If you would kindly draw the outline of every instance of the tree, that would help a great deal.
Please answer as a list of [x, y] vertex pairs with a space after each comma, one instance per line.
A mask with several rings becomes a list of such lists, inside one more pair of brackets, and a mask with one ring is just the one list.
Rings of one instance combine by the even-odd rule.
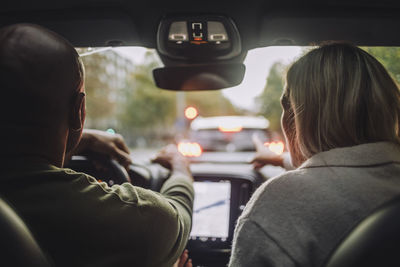
[[156, 87], [150, 78], [145, 73], [134, 73], [133, 77], [135, 85], [133, 88], [127, 88], [125, 93], [126, 99], [120, 114], [120, 118], [125, 128], [139, 128], [144, 129], [149, 128], [153, 128], [158, 126], [165, 127], [173, 121], [175, 114], [175, 96], [173, 92], [163, 91]]
[[197, 92], [188, 92], [185, 94], [186, 100], [186, 104], [197, 108], [199, 112], [199, 115], [204, 117], [211, 116], [233, 115], [237, 115], [238, 113], [237, 109], [234, 106], [222, 93], [221, 91], [199, 91]]
[[[117, 113], [118, 103], [118, 97], [122, 89], [128, 81], [128, 74], [133, 68], [133, 64], [128, 60], [122, 57], [113, 51], [103, 51], [100, 53], [94, 53], [88, 56], [81, 57], [85, 67], [85, 88], [87, 96], [86, 101], [87, 115], [86, 126], [90, 128], [106, 129], [109, 127], [116, 127], [115, 117]], [[82, 48], [77, 51], [83, 53], [88, 51], [88, 49], [82, 49]]]
[[282, 111], [280, 103], [280, 98], [284, 87], [283, 76], [286, 66], [280, 62], [275, 62], [272, 66], [270, 70], [264, 90], [261, 95], [257, 97], [256, 102], [260, 107], [260, 114], [266, 117], [270, 122], [270, 129], [274, 131], [281, 131], [280, 123], [280, 119]]
[[174, 121], [176, 115], [175, 106], [175, 93], [170, 91], [162, 90], [155, 86], [152, 75], [152, 70], [161, 64], [153, 51], [148, 51], [145, 56], [144, 64], [136, 65], [134, 71], [130, 74], [129, 81], [123, 91], [123, 99], [121, 99], [117, 119], [119, 123], [119, 130], [125, 135], [128, 142], [134, 145], [138, 138], [147, 141], [147, 144], [152, 143], [157, 139], [161, 139], [165, 134], [171, 132], [173, 127]]
[[[113, 51], [104, 51], [83, 58], [86, 69], [87, 111], [87, 126], [104, 130], [110, 127], [124, 135], [128, 145], [135, 146], [146, 141], [146, 145], [160, 145], [159, 140], [170, 137], [177, 134], [177, 130], [183, 130], [177, 126], [177, 117], [184, 115], [177, 113], [177, 95], [175, 91], [162, 90], [156, 87], [153, 80], [152, 69], [162, 66], [160, 60], [154, 50], [148, 50], [142, 63], [134, 65]], [[194, 105], [199, 111], [201, 116], [224, 115], [236, 115], [237, 111], [230, 101], [222, 95], [221, 91], [193, 92], [184, 93], [186, 105]], [[83, 49], [80, 53], [85, 52]]]
[[364, 47], [362, 48], [371, 54], [379, 60], [386, 68], [392, 76], [394, 80], [398, 83], [400, 83], [400, 61], [398, 60], [400, 57], [400, 48], [396, 47]]
[[95, 128], [100, 128], [102, 125], [102, 120], [106, 119], [114, 110], [114, 104], [109, 96], [110, 90], [106, 82], [108, 78], [105, 69], [108, 62], [104, 54], [94, 54], [90, 56], [82, 58], [83, 62], [85, 66], [85, 88], [87, 96], [86, 106], [87, 110], [87, 126]]
[[[176, 105], [176, 91], [163, 90], [156, 87], [153, 80], [152, 73], [153, 69], [160, 66], [159, 60], [153, 52], [146, 53], [144, 64], [137, 66], [132, 74], [132, 82], [125, 90], [125, 101], [119, 117], [125, 127], [135, 128], [136, 132], [139, 128], [142, 130], [161, 131], [169, 130], [173, 131], [174, 123], [177, 117], [184, 114], [177, 114]], [[237, 114], [236, 109], [228, 99], [222, 95], [222, 91], [196, 91], [194, 92], [188, 92], [184, 93], [185, 105], [195, 106], [198, 110], [201, 116], [233, 115]]]

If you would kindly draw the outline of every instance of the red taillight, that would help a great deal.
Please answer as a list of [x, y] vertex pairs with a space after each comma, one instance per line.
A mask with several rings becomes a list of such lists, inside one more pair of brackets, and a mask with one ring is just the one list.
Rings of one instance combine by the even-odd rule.
[[232, 133], [236, 132], [240, 132], [242, 129], [242, 127], [240, 126], [233, 127], [219, 126], [219, 131], [224, 132], [232, 132]]
[[190, 157], [199, 157], [202, 153], [202, 149], [200, 145], [198, 143], [194, 142], [180, 142], [178, 145], [178, 150], [183, 156]]
[[284, 149], [284, 143], [280, 141], [276, 142], [265, 142], [264, 145], [265, 146], [269, 148], [270, 150], [271, 151], [278, 155], [281, 155], [283, 153]]

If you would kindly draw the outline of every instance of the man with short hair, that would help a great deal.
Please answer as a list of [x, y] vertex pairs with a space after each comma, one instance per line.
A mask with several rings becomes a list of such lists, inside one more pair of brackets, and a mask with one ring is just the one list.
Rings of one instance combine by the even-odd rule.
[[193, 201], [193, 180], [186, 160], [172, 144], [161, 151], [155, 161], [171, 169], [171, 175], [158, 193], [133, 186], [127, 183], [110, 187], [88, 175], [63, 168], [65, 159], [76, 150], [90, 150], [109, 154], [125, 166], [130, 164], [129, 152], [121, 137], [108, 135], [93, 131], [83, 132], [85, 113], [84, 68], [73, 46], [55, 33], [36, 25], [18, 24], [0, 29], [0, 115], [2, 148], [0, 154], [0, 195], [10, 203], [26, 223], [56, 266], [172, 266], [184, 249], [190, 232]]

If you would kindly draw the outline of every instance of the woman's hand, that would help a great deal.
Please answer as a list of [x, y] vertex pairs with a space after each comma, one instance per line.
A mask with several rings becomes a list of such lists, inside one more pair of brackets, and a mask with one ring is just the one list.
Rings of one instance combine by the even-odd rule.
[[188, 250], [185, 249], [181, 256], [180, 257], [177, 261], [173, 266], [174, 267], [192, 267], [192, 261], [193, 260], [189, 259]]
[[261, 141], [255, 133], [252, 137], [254, 145], [255, 145], [256, 149], [256, 153], [254, 157], [251, 161], [255, 170], [257, 170], [268, 164], [274, 165], [275, 166], [279, 166], [283, 167], [283, 159], [282, 155], [279, 155], [273, 152], [261, 142]]

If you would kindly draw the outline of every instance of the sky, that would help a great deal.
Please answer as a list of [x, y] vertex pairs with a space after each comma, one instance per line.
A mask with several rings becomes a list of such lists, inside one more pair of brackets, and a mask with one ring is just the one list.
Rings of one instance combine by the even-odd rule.
[[269, 47], [253, 49], [249, 51], [245, 60], [244, 63], [246, 67], [246, 72], [242, 83], [238, 86], [226, 89], [223, 90], [223, 94], [228, 98], [236, 105], [243, 108], [251, 110], [254, 108], [254, 98], [261, 94], [266, 84], [266, 80], [271, 67], [275, 62], [279, 61], [285, 64], [289, 64], [298, 57], [299, 57], [302, 51], [300, 47], [291, 47], [288, 46], [284, 47]]
[[[279, 61], [285, 64], [289, 64], [299, 57], [302, 51], [301, 47], [285, 46], [279, 47], [267, 47], [254, 49], [249, 51], [244, 62], [246, 67], [246, 71], [243, 82], [239, 85], [235, 87], [224, 89], [222, 91], [225, 97], [232, 101], [233, 104], [241, 108], [250, 110], [254, 110], [254, 98], [261, 94], [265, 86], [267, 76], [271, 67], [275, 62]], [[144, 56], [147, 50], [149, 49], [141, 47], [121, 47], [112, 49], [121, 55], [130, 59], [136, 64], [140, 64], [144, 60]]]

